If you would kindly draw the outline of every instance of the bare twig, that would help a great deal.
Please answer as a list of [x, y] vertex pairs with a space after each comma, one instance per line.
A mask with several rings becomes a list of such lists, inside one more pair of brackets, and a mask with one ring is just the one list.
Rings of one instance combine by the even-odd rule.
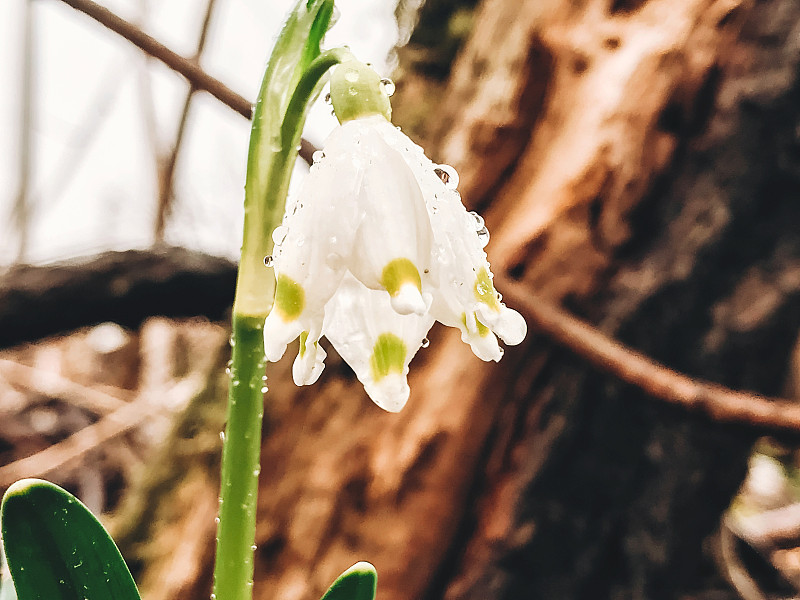
[[252, 119], [252, 104], [243, 97], [230, 89], [223, 83], [207, 74], [193, 61], [179, 55], [134, 25], [126, 21], [102, 6], [90, 0], [61, 0], [65, 3], [94, 19], [104, 26], [125, 38], [148, 54], [160, 60], [173, 70], [179, 73], [198, 89], [206, 91], [247, 119]]
[[[160, 60], [170, 68], [185, 77], [196, 89], [206, 91], [226, 105], [248, 119], [252, 118], [252, 103], [207, 73], [195, 62], [176, 53], [154, 38], [146, 34], [142, 30], [103, 7], [90, 0], [62, 0], [63, 2], [94, 19], [102, 25], [122, 36], [148, 54]], [[313, 162], [312, 156], [316, 148], [305, 139], [301, 139], [300, 157], [310, 166]]]
[[119, 395], [113, 395], [78, 383], [52, 372], [36, 369], [8, 359], [0, 359], [0, 373], [6, 381], [12, 385], [23, 387], [29, 391], [45, 396], [59, 398], [88, 411], [96, 415], [104, 415], [119, 409], [126, 405], [126, 401], [120, 398], [126, 394], [121, 390]]
[[23, 43], [23, 62], [21, 76], [21, 103], [19, 153], [19, 177], [18, 190], [14, 208], [14, 213], [18, 236], [17, 262], [24, 261], [27, 250], [29, 229], [31, 162], [31, 143], [33, 100], [34, 70], [34, 37], [33, 0], [26, 0], [24, 12]]
[[[164, 162], [160, 167], [159, 188], [159, 195], [157, 205], [154, 237], [157, 243], [164, 242], [164, 232], [173, 194], [173, 185], [174, 173], [178, 155], [181, 147], [193, 97], [197, 87], [191, 82], [190, 87], [186, 94], [173, 148]], [[207, 0], [206, 10], [199, 37], [193, 62], [199, 64], [205, 45], [213, 11], [216, 0]]]
[[650, 395], [706, 414], [717, 421], [748, 424], [760, 428], [800, 433], [800, 404], [783, 399], [773, 399], [751, 393], [735, 391], [720, 385], [691, 378], [672, 370], [640, 353], [628, 348], [609, 337], [590, 325], [577, 319], [546, 300], [540, 299], [519, 284], [505, 280], [498, 285], [503, 289], [504, 295], [520, 308], [530, 324], [602, 370], [638, 387]]
[[[67, 438], [32, 455], [0, 467], [0, 488], [6, 487], [20, 478], [47, 475], [58, 469], [67, 467], [105, 443], [135, 428], [145, 420], [167, 409], [163, 404], [159, 405], [147, 395], [125, 404], [99, 421], [80, 430]], [[193, 380], [193, 390], [191, 395], [195, 395], [203, 386], [203, 378], [197, 375], [193, 375], [176, 383], [174, 389], [184, 385], [189, 380]]]

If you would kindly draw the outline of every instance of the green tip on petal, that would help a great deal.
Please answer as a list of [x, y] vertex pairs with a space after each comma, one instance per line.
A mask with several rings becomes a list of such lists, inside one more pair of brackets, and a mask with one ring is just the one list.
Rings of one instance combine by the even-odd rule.
[[351, 60], [342, 63], [335, 68], [332, 75], [330, 84], [332, 105], [335, 113], [340, 123], [359, 118], [375, 115], [383, 115], [387, 120], [391, 120], [391, 107], [388, 95], [385, 90], [380, 77], [371, 67], [356, 60]]
[[[480, 321], [476, 314], [475, 316], [475, 321], [477, 329], [477, 332], [480, 337], [484, 337], [490, 333], [490, 328]], [[466, 313], [462, 313], [461, 317], [461, 321], [464, 326], [464, 328], [468, 330], [467, 319]]]
[[412, 283], [421, 293], [421, 278], [418, 270], [411, 260], [404, 258], [399, 258], [391, 261], [383, 268], [381, 279], [381, 285], [388, 291], [391, 296], [397, 296], [400, 292], [403, 285], [407, 283]]
[[488, 270], [483, 266], [477, 274], [474, 293], [478, 301], [483, 303], [496, 312], [500, 312], [500, 304], [490, 276]]
[[391, 333], [384, 333], [377, 337], [370, 363], [372, 370], [373, 380], [378, 381], [384, 378], [391, 373], [403, 373], [406, 354], [406, 346], [402, 339], [396, 335]]
[[304, 308], [305, 294], [302, 286], [284, 274], [280, 274], [277, 279], [277, 283], [274, 308], [285, 322], [289, 322], [299, 317]]

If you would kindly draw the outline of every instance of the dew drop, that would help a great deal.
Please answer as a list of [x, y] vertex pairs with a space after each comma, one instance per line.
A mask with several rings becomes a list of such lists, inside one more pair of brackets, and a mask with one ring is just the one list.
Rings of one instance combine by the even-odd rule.
[[280, 246], [285, 239], [288, 232], [288, 228], [284, 225], [280, 225], [276, 227], [272, 234], [272, 240], [276, 246]]
[[327, 266], [335, 271], [339, 269], [342, 265], [343, 260], [341, 255], [334, 253], [327, 254], [326, 261], [325, 261]]
[[440, 179], [444, 183], [447, 188], [453, 190], [457, 188], [459, 181], [459, 177], [456, 171], [452, 166], [445, 164], [440, 164], [435, 167], [434, 172]]
[[[220, 518], [219, 517], [215, 517], [215, 523], [219, 524], [218, 523], [220, 522]], [[214, 598], [213, 594], [212, 596], [212, 600]]]
[[477, 232], [484, 228], [485, 223], [483, 218], [479, 214], [474, 211], [470, 211], [469, 214], [475, 221], [475, 228]]
[[381, 85], [383, 89], [387, 96], [391, 97], [395, 93], [396, 87], [395, 83], [389, 78], [382, 78], [381, 81]]
[[260, 391], [261, 391], [262, 395], [263, 394], [268, 392], [268, 388], [265, 384], [265, 386], [262, 386]]
[[224, 431], [220, 431], [219, 436], [221, 441], [225, 442], [225, 433]]
[[423, 338], [421, 345], [422, 348], [427, 348], [430, 344], [430, 340], [429, 342], [428, 338]]
[[274, 262], [274, 259], [272, 255], [268, 255], [264, 257], [264, 265], [267, 267], [272, 267]]
[[257, 545], [253, 544], [254, 545], [251, 545], [250, 549], [254, 551], [257, 549]]
[[359, 74], [357, 71], [353, 70], [348, 70], [345, 74], [345, 79], [349, 82], [354, 83], [358, 81], [359, 79]]
[[484, 225], [477, 233], [478, 239], [482, 247], [484, 247], [489, 243], [490, 235], [488, 230]]
[[325, 158], [325, 152], [321, 150], [316, 150], [312, 155], [312, 159], [314, 163], [316, 163], [320, 161], [324, 158]]
[[305, 242], [305, 237], [302, 235], [301, 235], [297, 238], [296, 243], [296, 245], [299, 247], [303, 246]]

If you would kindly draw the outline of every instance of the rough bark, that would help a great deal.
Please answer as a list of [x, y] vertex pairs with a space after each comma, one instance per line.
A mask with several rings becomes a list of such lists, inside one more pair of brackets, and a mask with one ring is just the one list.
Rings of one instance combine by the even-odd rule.
[[[570, 1], [485, 0], [477, 11], [475, 32], [455, 65], [437, 122], [445, 124], [433, 156], [459, 167], [462, 197], [484, 212], [494, 238], [488, 249], [496, 271], [508, 273], [548, 299], [562, 303], [670, 366], [733, 386], [778, 394], [791, 344], [800, 323], [798, 117], [798, 8], [792, 0]], [[262, 459], [255, 594], [259, 600], [311, 598], [354, 561], [368, 558], [378, 569], [383, 600], [455, 598], [676, 598], [702, 587], [710, 571], [702, 546], [741, 480], [753, 435], [746, 427], [723, 426], [661, 404], [595, 372], [534, 334], [497, 365], [479, 363], [451, 330], [436, 329], [429, 349], [413, 361], [410, 404], [397, 416], [372, 407], [350, 370], [329, 351], [327, 371], [315, 387], [296, 390], [287, 383], [289, 364], [284, 360], [271, 375]], [[149, 600], [202, 595], [210, 586], [209, 561], [176, 590], [145, 589]], [[213, 506], [216, 490], [192, 487], [192, 506]], [[196, 544], [192, 555], [210, 561], [205, 532], [181, 544]]]

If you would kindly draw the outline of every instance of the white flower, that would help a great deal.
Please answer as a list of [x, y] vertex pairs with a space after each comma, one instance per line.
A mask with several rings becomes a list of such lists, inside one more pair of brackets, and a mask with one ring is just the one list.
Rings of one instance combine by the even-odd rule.
[[506, 307], [495, 290], [484, 248], [489, 236], [480, 217], [465, 210], [455, 186], [457, 176], [450, 167], [434, 165], [413, 142], [380, 114], [348, 120], [330, 135], [297, 196], [288, 203], [283, 225], [276, 230], [273, 263], [277, 279], [276, 302], [264, 325], [266, 357], [272, 362], [282, 358], [288, 343], [300, 336], [300, 349], [292, 372], [298, 386], [315, 382], [324, 368], [325, 352], [318, 343], [323, 334], [355, 372], [373, 401], [387, 411], [398, 412], [408, 400], [407, 367], [435, 321], [460, 329], [462, 338], [480, 359], [498, 361], [502, 355], [496, 336], [512, 346], [523, 341], [527, 326], [519, 313]]

